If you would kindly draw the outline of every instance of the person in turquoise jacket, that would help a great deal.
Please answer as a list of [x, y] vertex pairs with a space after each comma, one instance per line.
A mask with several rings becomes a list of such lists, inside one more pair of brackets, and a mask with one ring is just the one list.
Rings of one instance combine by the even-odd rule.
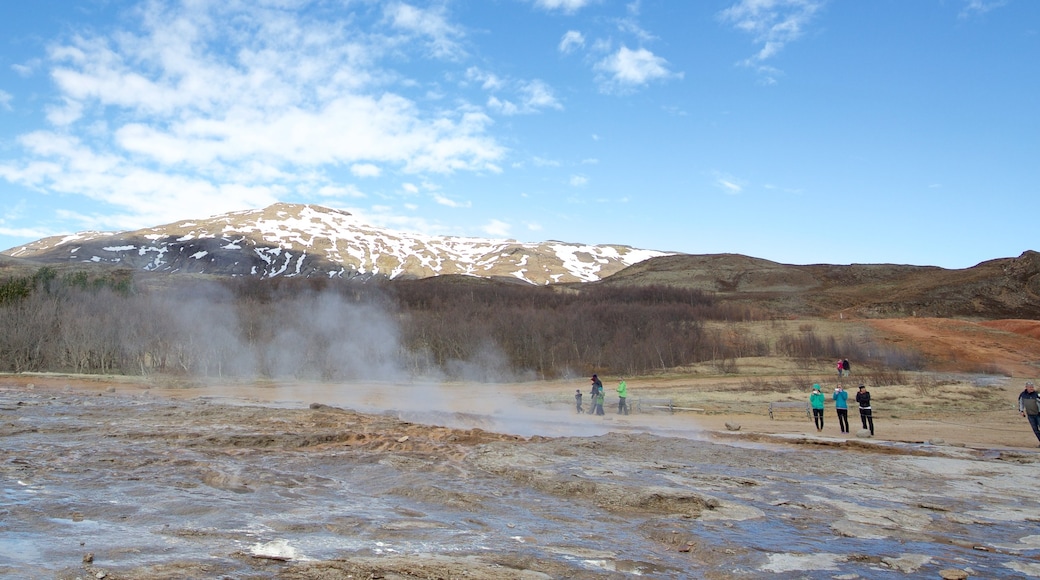
[[820, 389], [819, 384], [814, 384], [810, 398], [810, 402], [812, 409], [814, 421], [818, 432], [823, 430], [824, 423], [824, 410], [825, 398]]
[[841, 433], [849, 434], [848, 411], [847, 403], [848, 395], [844, 390], [840, 383], [835, 388], [832, 398], [835, 404]]

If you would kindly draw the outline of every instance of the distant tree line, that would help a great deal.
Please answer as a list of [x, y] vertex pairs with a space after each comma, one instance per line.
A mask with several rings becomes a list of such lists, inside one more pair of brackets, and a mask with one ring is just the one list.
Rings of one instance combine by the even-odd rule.
[[707, 330], [706, 323], [763, 320], [763, 312], [721, 301], [708, 292], [668, 287], [562, 286], [534, 286], [472, 278], [446, 277], [417, 280], [227, 279], [217, 281], [167, 276], [163, 284], [136, 285], [129, 271], [59, 274], [45, 267], [32, 275], [0, 281], [0, 369], [11, 372], [37, 371], [211, 377], [247, 377], [397, 380], [418, 375], [497, 381], [528, 377], [548, 378], [597, 372], [630, 375], [666, 370], [714, 360], [722, 370], [732, 370], [735, 358], [776, 354], [812, 359], [850, 353], [849, 347], [804, 334], [770, 343], [745, 333]]

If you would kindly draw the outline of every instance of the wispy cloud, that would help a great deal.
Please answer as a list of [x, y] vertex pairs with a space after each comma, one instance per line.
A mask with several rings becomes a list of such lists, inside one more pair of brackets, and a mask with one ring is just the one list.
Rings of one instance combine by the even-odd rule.
[[534, 0], [534, 5], [542, 9], [550, 11], [561, 11], [567, 14], [572, 14], [592, 3], [592, 0]]
[[573, 187], [585, 187], [588, 183], [588, 178], [582, 175], [572, 175], [569, 180], [569, 184]]
[[732, 194], [733, 195], [741, 193], [744, 189], [744, 185], [743, 180], [727, 174], [719, 172], [715, 172], [714, 179], [714, 185], [728, 194]]
[[511, 230], [511, 225], [500, 220], [492, 219], [487, 223], [480, 227], [481, 231], [491, 236], [501, 238], [505, 238], [509, 237]]
[[770, 75], [771, 69], [763, 67], [763, 63], [777, 55], [787, 44], [801, 37], [808, 25], [825, 4], [826, 0], [742, 0], [719, 13], [720, 20], [733, 25], [736, 29], [752, 35], [756, 43], [762, 45], [757, 53], [740, 64], [755, 67], [775, 81], [775, 75]]
[[[82, 196], [108, 205], [102, 212], [77, 216], [91, 228], [133, 227], [269, 204], [291, 192], [295, 197], [324, 196], [341, 186], [333, 174], [346, 166], [359, 177], [376, 177], [386, 172], [444, 174], [460, 171], [497, 172], [506, 150], [489, 134], [491, 117], [464, 101], [429, 111], [406, 93], [412, 83], [391, 84], [402, 76], [392, 66], [412, 59], [407, 50], [420, 50], [419, 56], [459, 57], [462, 33], [439, 8], [420, 9], [398, 1], [364, 26], [355, 22], [353, 13], [335, 22], [261, 4], [206, 2], [161, 3], [145, 3], [121, 29], [98, 32], [84, 29], [55, 44], [39, 67], [48, 70], [57, 92], [46, 114], [51, 126], [19, 137], [24, 156], [0, 163], [0, 178], [37, 191]], [[517, 107], [553, 107], [553, 100], [536, 84], [519, 90], [528, 98]]]
[[432, 197], [436, 203], [443, 206], [454, 208], [467, 208], [472, 206], [472, 202], [458, 202], [440, 194], [436, 194]]
[[404, 3], [395, 3], [385, 7], [385, 13], [393, 28], [424, 40], [432, 56], [438, 58], [459, 58], [465, 54], [458, 41], [464, 37], [464, 33], [459, 27], [452, 24], [447, 19], [444, 6], [437, 6], [427, 9], [420, 8]]
[[966, 0], [965, 5], [959, 14], [960, 18], [965, 19], [981, 15], [998, 8], [1005, 6], [1009, 2], [1006, 0]]
[[[475, 67], [470, 67], [466, 72], [465, 77], [467, 81], [481, 83], [481, 88], [492, 93], [486, 102], [489, 110], [506, 115], [529, 114], [534, 113], [547, 109], [562, 109], [562, 105], [555, 96], [553, 89], [544, 81], [537, 79], [526, 81], [503, 78]], [[510, 96], [499, 95], [508, 92]]]
[[360, 177], [378, 177], [383, 171], [376, 165], [369, 163], [358, 163], [351, 166], [350, 170], [353, 175]]
[[683, 74], [670, 71], [668, 63], [665, 59], [644, 48], [630, 49], [626, 46], [621, 46], [618, 50], [599, 61], [594, 68], [602, 74], [601, 87], [605, 90], [625, 90], [644, 85], [650, 82], [675, 78], [682, 78]]
[[558, 45], [559, 52], [567, 54], [572, 52], [576, 49], [585, 46], [585, 40], [584, 36], [581, 32], [573, 30], [568, 30], [562, 37]]
[[328, 185], [318, 189], [318, 195], [328, 198], [363, 198], [367, 196], [353, 185], [341, 186]]
[[12, 108], [11, 103], [13, 99], [12, 95], [6, 91], [0, 90], [0, 108], [10, 111]]

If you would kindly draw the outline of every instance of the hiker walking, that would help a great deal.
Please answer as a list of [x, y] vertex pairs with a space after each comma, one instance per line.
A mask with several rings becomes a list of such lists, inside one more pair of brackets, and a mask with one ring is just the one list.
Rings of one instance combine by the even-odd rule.
[[592, 388], [590, 394], [594, 401], [597, 394], [603, 390], [603, 385], [599, 378], [597, 374], [593, 374], [591, 378]]
[[629, 413], [627, 403], [627, 385], [624, 379], [621, 379], [618, 384], [617, 391], [619, 398], [618, 414], [628, 415]]
[[1027, 418], [1032, 429], [1039, 442], [1040, 440], [1040, 395], [1036, 392], [1034, 382], [1032, 381], [1026, 381], [1024, 390], [1018, 397], [1019, 410], [1022, 416]]
[[850, 364], [848, 358], [843, 358], [841, 362], [842, 366], [842, 372], [846, 377], [850, 375]]
[[835, 404], [837, 414], [841, 433], [849, 433], [848, 412], [847, 403], [848, 397], [848, 393], [844, 391], [842, 385], [838, 384], [835, 388], [832, 398]]
[[584, 413], [582, 402], [583, 395], [580, 389], [576, 389], [575, 397], [576, 405], [576, 411], [579, 415]]
[[869, 391], [867, 391], [865, 385], [859, 385], [858, 392], [855, 398], [859, 406], [859, 410], [863, 429], [868, 429], [872, 438], [874, 435], [874, 426], [872, 416], [872, 412], [870, 399], [871, 399]]
[[601, 416], [605, 414], [604, 412], [603, 405], [605, 396], [603, 391], [602, 386], [600, 386], [594, 399], [594, 404], [595, 414]]
[[822, 431], [824, 426], [824, 412], [825, 398], [821, 391], [819, 384], [813, 384], [812, 392], [809, 398], [815, 424], [818, 432]]
[[840, 379], [843, 375], [844, 368], [843, 363], [841, 359], [837, 359], [836, 366], [838, 376]]

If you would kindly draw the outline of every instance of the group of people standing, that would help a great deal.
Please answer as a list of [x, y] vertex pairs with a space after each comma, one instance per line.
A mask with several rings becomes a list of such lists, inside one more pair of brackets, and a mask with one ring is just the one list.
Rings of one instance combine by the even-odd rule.
[[[604, 388], [602, 383], [597, 374], [593, 374], [591, 378], [592, 386], [590, 394], [592, 405], [589, 411], [589, 414], [604, 415], [603, 404], [605, 399]], [[619, 397], [618, 414], [629, 415], [629, 409], [627, 403], [627, 385], [624, 379], [621, 379], [618, 384], [617, 391]], [[583, 396], [581, 390], [577, 389], [575, 394], [576, 408], [577, 413], [581, 414], [585, 412], [582, 403]]]
[[[871, 395], [864, 385], [860, 385], [854, 399], [858, 405], [863, 429], [869, 430], [870, 436], [874, 436], [874, 428], [871, 404]], [[848, 418], [848, 393], [844, 390], [842, 385], [838, 384], [835, 388], [831, 398], [835, 405], [841, 433], [850, 433]], [[818, 432], [822, 431], [824, 426], [824, 419], [825, 397], [822, 392], [819, 384], [814, 384], [809, 399], [815, 424]]]

